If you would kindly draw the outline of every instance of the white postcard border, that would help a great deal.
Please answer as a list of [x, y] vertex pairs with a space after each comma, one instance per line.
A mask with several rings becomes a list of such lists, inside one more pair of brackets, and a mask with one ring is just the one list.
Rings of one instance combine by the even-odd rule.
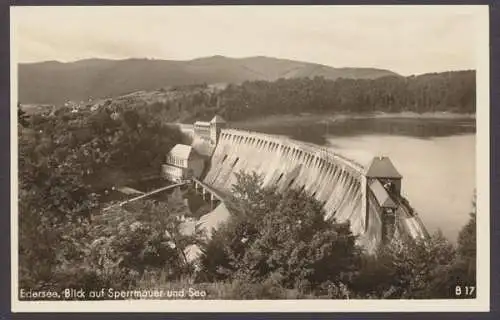
[[[11, 259], [12, 263], [11, 286], [12, 312], [19, 312], [223, 312], [469, 312], [473, 311], [481, 312], [490, 310], [490, 172], [489, 83], [489, 9], [487, 5], [433, 5], [434, 8], [460, 10], [477, 13], [477, 56], [476, 83], [477, 89], [476, 140], [477, 223], [477, 299], [425, 300], [244, 300], [144, 300], [120, 301], [18, 301], [18, 268], [17, 201], [18, 197], [17, 158], [18, 153], [17, 136], [17, 62], [16, 16], [18, 12], [17, 7], [11, 7], [11, 140]], [[348, 6], [355, 10], [360, 7], [367, 9], [380, 6], [361, 6]], [[411, 7], [425, 7], [422, 5], [412, 5]], [[286, 6], [280, 6], [284, 11]]]

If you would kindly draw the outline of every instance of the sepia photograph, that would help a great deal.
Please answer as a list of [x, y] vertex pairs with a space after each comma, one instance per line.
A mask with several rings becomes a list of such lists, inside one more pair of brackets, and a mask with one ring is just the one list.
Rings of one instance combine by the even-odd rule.
[[489, 59], [488, 6], [419, 5], [327, 6], [11, 6], [11, 162], [12, 311], [48, 312], [135, 311], [144, 312], [355, 311], [488, 311], [490, 298], [489, 109]]

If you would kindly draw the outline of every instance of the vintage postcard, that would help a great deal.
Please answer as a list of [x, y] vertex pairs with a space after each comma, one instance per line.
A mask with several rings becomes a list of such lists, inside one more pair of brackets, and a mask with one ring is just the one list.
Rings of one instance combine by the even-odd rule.
[[12, 138], [12, 312], [263, 312], [460, 311], [488, 311], [490, 298], [489, 169], [489, 29], [488, 6], [117, 6], [11, 7]]

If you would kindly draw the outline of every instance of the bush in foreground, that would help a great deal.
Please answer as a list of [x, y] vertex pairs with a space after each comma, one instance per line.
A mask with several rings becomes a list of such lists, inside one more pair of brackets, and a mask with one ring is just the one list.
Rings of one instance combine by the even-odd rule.
[[221, 280], [240, 281], [250, 284], [272, 282], [286, 289], [298, 289], [302, 292], [317, 292], [327, 294], [328, 284], [339, 285], [350, 277], [357, 270], [362, 251], [356, 245], [348, 224], [336, 224], [324, 220], [325, 214], [320, 203], [300, 190], [290, 190], [282, 194], [271, 188], [261, 188], [261, 179], [256, 175], [241, 174], [237, 174], [237, 182], [232, 193], [236, 196], [233, 200], [232, 217], [213, 234], [213, 238], [204, 248], [204, 254], [201, 258], [205, 280]]

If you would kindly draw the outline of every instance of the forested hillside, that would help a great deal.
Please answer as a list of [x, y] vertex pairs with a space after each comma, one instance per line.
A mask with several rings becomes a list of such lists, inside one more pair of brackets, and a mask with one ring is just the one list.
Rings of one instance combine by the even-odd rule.
[[186, 90], [176, 95], [174, 99], [167, 99], [161, 102], [152, 103], [151, 107], [157, 112], [182, 121], [189, 121], [197, 119], [209, 119], [216, 113], [229, 120], [242, 120], [254, 117], [277, 114], [312, 113], [337, 113], [399, 112], [408, 111], [419, 113], [443, 111], [461, 113], [474, 113], [476, 96], [475, 71], [461, 71], [429, 74], [407, 77], [384, 77], [376, 79], [345, 79], [329, 80], [321, 77], [290, 79], [280, 79], [274, 82], [260, 81], [245, 82], [240, 85], [230, 85], [221, 91], [207, 90]]

